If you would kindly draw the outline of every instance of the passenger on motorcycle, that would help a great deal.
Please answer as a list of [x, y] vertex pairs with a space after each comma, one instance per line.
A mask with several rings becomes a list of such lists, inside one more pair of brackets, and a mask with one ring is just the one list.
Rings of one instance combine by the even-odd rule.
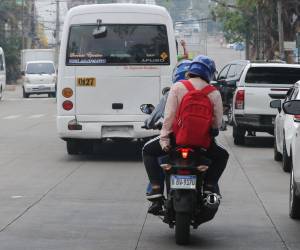
[[[165, 106], [167, 101], [168, 95], [170, 89], [169, 88], [164, 91], [163, 96], [160, 100], [159, 104], [158, 104], [152, 112], [150, 116], [145, 121], [145, 123], [144, 128], [149, 129], [161, 129], [161, 125], [163, 121]], [[177, 65], [174, 70], [172, 80], [173, 83], [186, 79], [186, 75], [188, 71], [191, 61], [189, 60], [181, 60]], [[164, 184], [164, 175], [162, 169], [159, 167], [158, 171], [160, 172], [160, 184], [161, 190], [163, 190]], [[146, 193], [149, 194], [152, 190], [151, 182], [147, 188], [147, 189]], [[160, 137], [155, 138], [158, 140], [159, 138]]]
[[[172, 127], [175, 117], [177, 109], [179, 106], [183, 97], [188, 91], [181, 82], [176, 82], [171, 88], [168, 97], [165, 109], [163, 126], [159, 137], [155, 138], [147, 143], [145, 145], [143, 149], [143, 161], [153, 190], [147, 195], [147, 199], [153, 202], [148, 211], [150, 213], [155, 213], [161, 209], [163, 195], [160, 183], [160, 178], [161, 174], [159, 164], [157, 160], [158, 157], [165, 155], [170, 151], [171, 147], [175, 145], [173, 136], [172, 135]], [[205, 190], [211, 192], [219, 194], [218, 182], [226, 166], [229, 156], [228, 152], [214, 140], [213, 141], [210, 147], [207, 151], [206, 155], [212, 162], [207, 171], [205, 179]], [[206, 56], [198, 55], [192, 62], [189, 68], [187, 75], [191, 83], [195, 88], [200, 90], [209, 84], [213, 77], [216, 70], [214, 61]], [[208, 96], [213, 106], [213, 123], [212, 128], [216, 128], [219, 129], [222, 123], [223, 113], [223, 108], [221, 96], [219, 91], [212, 91]]]

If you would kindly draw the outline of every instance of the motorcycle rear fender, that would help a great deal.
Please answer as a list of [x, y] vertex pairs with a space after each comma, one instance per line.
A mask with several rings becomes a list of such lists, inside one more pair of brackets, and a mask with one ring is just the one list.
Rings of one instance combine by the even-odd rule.
[[195, 191], [191, 190], [174, 190], [173, 193], [173, 205], [175, 212], [187, 212], [189, 213], [194, 211], [196, 202], [196, 195]]

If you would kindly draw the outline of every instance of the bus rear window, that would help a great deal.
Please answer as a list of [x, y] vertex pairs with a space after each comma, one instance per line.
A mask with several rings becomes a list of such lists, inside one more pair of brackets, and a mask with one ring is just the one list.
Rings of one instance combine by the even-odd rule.
[[246, 83], [265, 84], [293, 84], [299, 80], [300, 80], [300, 68], [284, 67], [253, 67], [248, 70], [245, 81]]
[[84, 66], [99, 65], [97, 66], [106, 65], [170, 65], [170, 59], [167, 32], [165, 25], [124, 24], [104, 24], [105, 32], [100, 38], [93, 35], [96, 29], [98, 28], [97, 25], [78, 25], [70, 27], [70, 32], [67, 52], [66, 65], [71, 66], [80, 65]]

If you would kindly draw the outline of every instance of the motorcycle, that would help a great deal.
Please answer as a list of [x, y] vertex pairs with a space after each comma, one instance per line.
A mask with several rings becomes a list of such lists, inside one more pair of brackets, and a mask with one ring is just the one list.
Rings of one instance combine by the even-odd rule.
[[[220, 198], [218, 194], [204, 191], [204, 186], [205, 174], [208, 169], [211, 162], [205, 155], [205, 149], [188, 147], [178, 145], [170, 150], [167, 161], [161, 165], [162, 168], [165, 175], [166, 197], [163, 203], [163, 209], [156, 215], [161, 217], [163, 222], [169, 225], [170, 229], [175, 227], [175, 239], [177, 244], [181, 245], [185, 245], [189, 243], [191, 225], [195, 230], [203, 223], [213, 219], [218, 209], [220, 202]], [[145, 113], [149, 114], [149, 107], [145, 104], [141, 106], [141, 110]], [[213, 131], [215, 137], [218, 131]]]

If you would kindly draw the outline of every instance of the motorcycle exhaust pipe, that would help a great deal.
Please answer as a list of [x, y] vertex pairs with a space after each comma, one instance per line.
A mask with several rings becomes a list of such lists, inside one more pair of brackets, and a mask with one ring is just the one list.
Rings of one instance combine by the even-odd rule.
[[220, 199], [219, 195], [218, 195], [214, 193], [210, 193], [212, 194], [208, 194], [204, 199], [204, 205], [210, 208], [216, 208], [218, 207], [220, 203]]

